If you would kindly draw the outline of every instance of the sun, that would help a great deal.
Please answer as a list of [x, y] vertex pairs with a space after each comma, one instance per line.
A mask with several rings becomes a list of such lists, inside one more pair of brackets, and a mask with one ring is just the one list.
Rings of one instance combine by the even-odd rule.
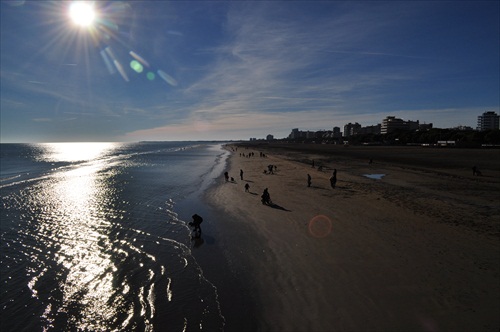
[[92, 25], [96, 16], [95, 10], [92, 2], [84, 1], [76, 1], [70, 4], [69, 13], [70, 17], [75, 24], [82, 27], [88, 27]]

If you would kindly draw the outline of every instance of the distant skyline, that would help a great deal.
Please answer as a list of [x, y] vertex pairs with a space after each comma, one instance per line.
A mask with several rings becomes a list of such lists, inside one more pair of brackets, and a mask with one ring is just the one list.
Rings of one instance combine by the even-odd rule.
[[89, 2], [94, 8], [95, 18], [79, 16], [91, 23], [87, 26], [76, 25], [69, 12], [72, 1], [1, 1], [0, 42], [0, 142], [9, 142], [188, 140], [235, 140], [272, 135], [277, 138], [288, 136], [292, 128], [322, 130], [357, 122], [364, 126], [377, 124], [388, 116], [429, 123], [438, 128], [449, 128], [461, 125], [475, 128], [478, 116], [487, 111], [500, 112], [500, 1], [293, 1], [289, 2], [277, 1], [109, 1]]

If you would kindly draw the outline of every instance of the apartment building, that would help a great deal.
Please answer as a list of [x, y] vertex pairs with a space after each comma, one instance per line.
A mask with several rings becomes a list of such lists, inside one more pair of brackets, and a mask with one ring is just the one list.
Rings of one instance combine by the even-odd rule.
[[488, 112], [484, 112], [482, 115], [478, 116], [477, 126], [477, 130], [481, 131], [493, 129], [499, 129], [500, 117], [500, 116], [495, 113], [497, 112], [490, 111]]

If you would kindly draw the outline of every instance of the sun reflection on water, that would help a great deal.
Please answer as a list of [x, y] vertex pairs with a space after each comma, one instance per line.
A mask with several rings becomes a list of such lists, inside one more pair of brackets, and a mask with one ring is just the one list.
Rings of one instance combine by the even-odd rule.
[[[106, 191], [96, 174], [99, 170], [99, 164], [93, 164], [60, 174], [60, 178], [53, 181], [44, 191], [43, 198], [53, 214], [59, 215], [59, 219], [47, 222], [41, 226], [45, 229], [43, 233], [51, 235], [52, 241], [56, 240], [58, 249], [55, 255], [58, 264], [64, 267], [66, 271], [65, 279], [62, 285], [64, 307], [79, 306], [81, 311], [79, 321], [76, 325], [84, 329], [92, 329], [109, 320], [116, 315], [115, 308], [109, 305], [114, 293], [112, 271], [117, 269], [108, 251], [111, 246], [110, 240], [107, 234], [111, 225], [109, 221], [99, 217], [100, 201], [105, 199]], [[71, 144], [49, 145], [47, 159], [61, 161], [88, 160], [99, 156], [110, 147], [109, 145], [83, 144]]]
[[40, 144], [43, 150], [43, 153], [40, 159], [45, 161], [56, 162], [66, 162], [87, 161], [95, 159], [103, 156], [115, 149], [119, 143], [95, 142], [72, 142], [70, 143], [50, 143]]
[[[149, 204], [138, 207], [143, 198], [128, 181], [137, 169], [147, 174], [142, 162], [145, 156], [126, 144], [102, 143], [58, 143], [29, 146], [31, 155], [41, 163], [62, 163], [45, 175], [21, 186], [6, 197], [2, 204], [9, 209], [14, 221], [18, 216], [16, 236], [10, 241], [18, 246], [12, 256], [26, 258], [26, 273], [18, 280], [29, 289], [28, 301], [19, 303], [13, 290], [9, 296], [13, 312], [20, 312], [14, 305], [30, 303], [30, 318], [44, 330], [153, 330], [157, 326], [171, 325], [169, 330], [179, 330], [180, 325], [189, 322], [189, 326], [224, 326], [224, 321], [215, 286], [206, 279], [187, 246], [176, 236], [186, 229], [172, 210], [172, 204], [167, 204], [168, 209], [160, 208], [154, 209]], [[140, 227], [152, 217], [157, 223], [169, 219], [168, 229], [173, 238], [146, 231]], [[183, 309], [189, 302], [191, 308], [188, 312]], [[130, 156], [139, 156], [140, 163]]]

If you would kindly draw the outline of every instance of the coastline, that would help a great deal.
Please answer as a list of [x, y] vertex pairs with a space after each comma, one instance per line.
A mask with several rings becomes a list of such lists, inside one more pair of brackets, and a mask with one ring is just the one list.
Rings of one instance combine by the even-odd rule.
[[[253, 146], [240, 147], [228, 158], [227, 171], [236, 181], [226, 183], [222, 180], [208, 190], [204, 198], [214, 212], [218, 245], [239, 288], [236, 292], [248, 297], [246, 303], [239, 303], [242, 310], [249, 304], [253, 325], [248, 330], [296, 331], [365, 330], [498, 330], [500, 323], [496, 313], [500, 310], [500, 288], [498, 284], [500, 248], [498, 243], [500, 212], [495, 202], [500, 185], [497, 176], [487, 172], [491, 178], [470, 178], [470, 168], [460, 165], [449, 170], [444, 164], [433, 172], [428, 170], [432, 163], [423, 163], [424, 169], [404, 162], [394, 163], [379, 157], [369, 166], [364, 157], [327, 155], [299, 147], [297, 152]], [[275, 208], [260, 204], [260, 195], [265, 187], [269, 188]], [[339, 171], [337, 188], [330, 188], [328, 180], [334, 167]], [[219, 282], [227, 289], [221, 292], [222, 301], [231, 302], [235, 298], [224, 298], [232, 292], [222, 276]], [[323, 173], [311, 167], [310, 159], [318, 160], [324, 167]], [[263, 172], [269, 164], [277, 165], [277, 173], [270, 175]], [[381, 181], [364, 177], [365, 173], [385, 174]], [[306, 177], [308, 173], [312, 175], [312, 186], [307, 188]], [[250, 184], [250, 193], [243, 190], [244, 183]], [[244, 181], [239, 178], [239, 169], [244, 170]], [[240, 157], [251, 152], [255, 157]], [[260, 151], [268, 154], [266, 158], [260, 157]]]
[[247, 290], [245, 278], [237, 269], [238, 265], [228, 260], [227, 248], [235, 248], [233, 244], [227, 245], [227, 239], [231, 237], [231, 233], [223, 226], [231, 224], [224, 212], [217, 206], [210, 203], [209, 197], [210, 193], [221, 184], [222, 173], [230, 163], [230, 154], [221, 154], [221, 158], [216, 159], [216, 165], [203, 181], [202, 185], [193, 193], [176, 204], [175, 210], [178, 214], [180, 219], [189, 222], [193, 213], [197, 213], [203, 217], [202, 234], [200, 239], [191, 239], [191, 251], [202, 270], [205, 278], [210, 281], [217, 290], [221, 313], [224, 317], [225, 322], [224, 331], [257, 331], [257, 326], [254, 305], [256, 301], [252, 299], [252, 294]]

